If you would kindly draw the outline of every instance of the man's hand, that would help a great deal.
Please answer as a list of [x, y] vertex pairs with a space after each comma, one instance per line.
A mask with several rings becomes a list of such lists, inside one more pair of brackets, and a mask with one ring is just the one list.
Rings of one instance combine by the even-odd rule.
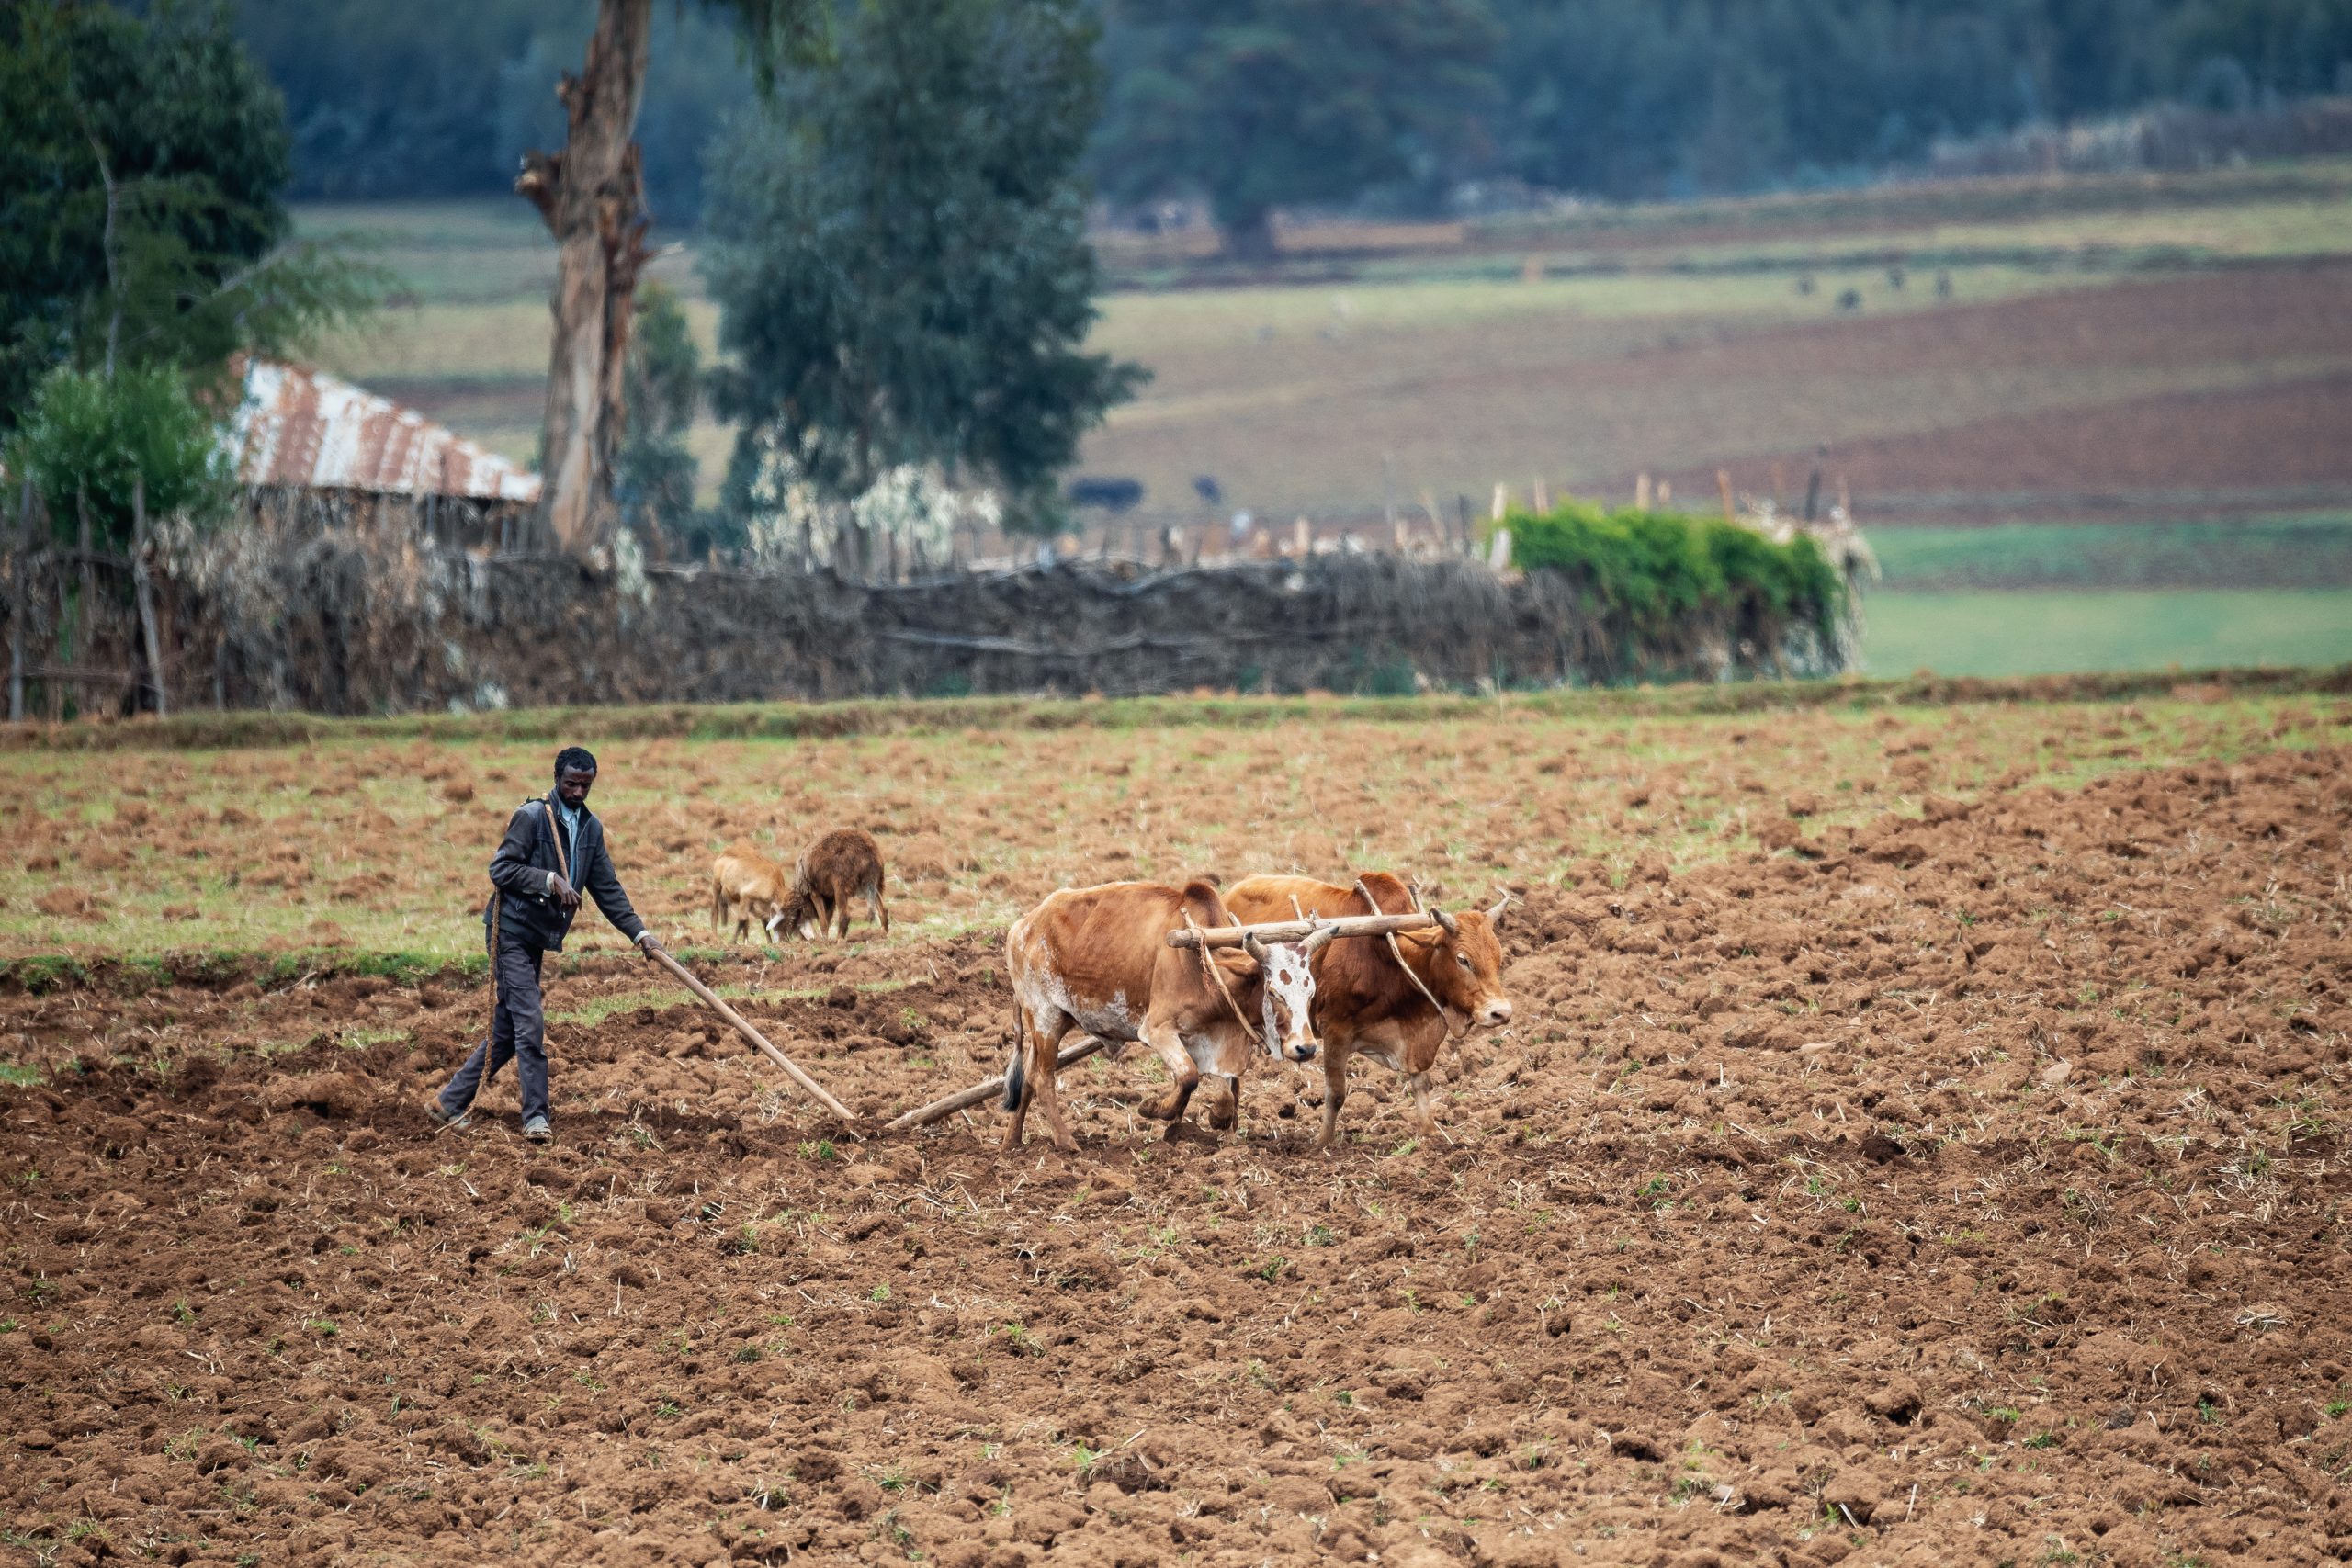
[[581, 894], [561, 874], [550, 873], [548, 893], [566, 915], [575, 914], [582, 903]]
[[662, 951], [662, 945], [650, 929], [640, 931], [636, 940], [637, 944], [648, 953]]

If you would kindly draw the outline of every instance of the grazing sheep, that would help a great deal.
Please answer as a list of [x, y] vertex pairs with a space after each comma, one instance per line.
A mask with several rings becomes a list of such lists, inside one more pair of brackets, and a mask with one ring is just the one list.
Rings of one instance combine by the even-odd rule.
[[847, 938], [851, 898], [864, 897], [870, 918], [888, 934], [891, 921], [882, 899], [885, 872], [878, 843], [870, 833], [855, 829], [835, 829], [820, 835], [798, 857], [781, 922], [797, 928], [805, 938], [814, 940], [820, 931], [830, 932], [837, 941]]
[[716, 858], [713, 867], [712, 916], [714, 929], [722, 931], [732, 922], [738, 940], [747, 940], [751, 920], [760, 918], [769, 934], [775, 934], [784, 922], [789, 894], [786, 874], [781, 864], [744, 845], [737, 845]]

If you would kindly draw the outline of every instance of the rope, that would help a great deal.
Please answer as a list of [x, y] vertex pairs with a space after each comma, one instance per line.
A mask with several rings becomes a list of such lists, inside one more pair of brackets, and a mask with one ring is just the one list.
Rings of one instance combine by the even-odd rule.
[[[1233, 1015], [1240, 1023], [1251, 1043], [1261, 1049], [1266, 1047], [1266, 1042], [1257, 1028], [1251, 1024], [1238, 1005], [1215, 962], [1213, 953], [1204, 939], [1199, 941], [1196, 949], [1202, 964]], [[1181, 912], [1186, 928], [1198, 937], [1200, 930], [1187, 908]]]
[[[1434, 996], [1418, 974], [1404, 958], [1395, 931], [1385, 933], [1385, 944], [1399, 967], [1437, 1012], [1444, 1028], [1446, 1040], [1454, 1037], [1455, 1031], [1452, 1014]], [[1360, 876], [1356, 882], [1356, 889], [1364, 898], [1371, 913], [1376, 915], [1382, 913], [1376, 901]]]

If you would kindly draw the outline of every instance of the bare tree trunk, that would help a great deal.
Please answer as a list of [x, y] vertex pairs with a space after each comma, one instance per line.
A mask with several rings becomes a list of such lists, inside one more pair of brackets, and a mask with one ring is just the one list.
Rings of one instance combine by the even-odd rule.
[[159, 637], [147, 553], [149, 536], [143, 493], [143, 476], [134, 478], [134, 531], [130, 556], [137, 604], [155, 712], [160, 718], [168, 712]]
[[651, 0], [601, 0], [582, 76], [565, 75], [557, 92], [568, 113], [568, 139], [560, 153], [529, 153], [514, 188], [537, 207], [559, 245], [558, 276], [551, 301], [554, 328], [544, 428], [542, 513], [558, 547], [583, 560], [608, 547], [619, 515], [613, 497], [612, 465], [626, 423], [622, 379], [638, 276], [649, 255], [639, 152], [633, 141], [647, 66]]
[[1220, 236], [1225, 255], [1230, 260], [1258, 266], [1271, 265], [1280, 259], [1280, 250], [1272, 227], [1272, 209], [1256, 204], [1229, 215], [1219, 213]]

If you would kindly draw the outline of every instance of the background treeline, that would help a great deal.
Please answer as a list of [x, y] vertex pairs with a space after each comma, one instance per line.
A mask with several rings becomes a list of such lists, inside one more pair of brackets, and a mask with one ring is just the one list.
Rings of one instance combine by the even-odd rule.
[[[1108, 106], [1091, 153], [1097, 179], [1121, 196], [1203, 190], [1202, 158], [1281, 159], [1284, 149], [1199, 136], [1202, 128], [1256, 118], [1254, 91], [1326, 95], [1364, 141], [1338, 182], [1272, 181], [1321, 200], [1429, 210], [1465, 181], [1506, 177], [1550, 189], [1624, 198], [1836, 180], [1919, 157], [1935, 140], [2112, 115], [2161, 100], [2228, 110], [2352, 87], [2352, 0], [1409, 0], [1408, 27], [1395, 0], [1099, 0]], [[524, 150], [561, 139], [553, 81], [579, 62], [595, 7], [577, 0], [475, 0], [465, 6], [384, 6], [380, 0], [237, 0], [238, 28], [288, 101], [297, 197], [438, 197], [504, 192]], [[699, 220], [706, 145], [752, 90], [729, 25], [695, 6], [659, 6], [640, 137], [656, 218], [678, 225]]]

